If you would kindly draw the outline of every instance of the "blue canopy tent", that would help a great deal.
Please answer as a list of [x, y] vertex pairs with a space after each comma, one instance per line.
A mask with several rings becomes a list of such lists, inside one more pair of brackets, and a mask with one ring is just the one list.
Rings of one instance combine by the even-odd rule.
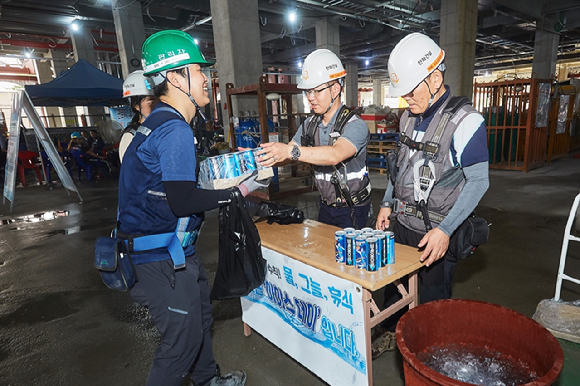
[[110, 75], [93, 66], [83, 59], [81, 59], [68, 70], [61, 72], [53, 81], [39, 85], [25, 86], [25, 89], [35, 106], [54, 106], [63, 107], [86, 106], [118, 106], [127, 103], [123, 98], [122, 90], [123, 80]]

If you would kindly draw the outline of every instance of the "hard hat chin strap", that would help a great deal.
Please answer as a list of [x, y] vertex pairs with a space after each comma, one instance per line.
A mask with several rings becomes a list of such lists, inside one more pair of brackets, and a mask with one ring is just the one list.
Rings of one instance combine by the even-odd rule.
[[[192, 102], [196, 109], [196, 115], [199, 114], [201, 118], [202, 118], [204, 122], [208, 122], [207, 118], [205, 116], [202, 112], [199, 106], [196, 102], [192, 96], [189, 91], [185, 91], [180, 88], [175, 86], [172, 84], [175, 88], [187, 95], [190, 101]], [[187, 76], [188, 90], [190, 87], [190, 76], [189, 67], [186, 67]], [[161, 75], [170, 83], [165, 76], [166, 75]]]
[[332, 96], [332, 92], [330, 87], [331, 97], [331, 102], [329, 106], [324, 113], [319, 114], [317, 115], [323, 116], [331, 109], [336, 99], [341, 95], [342, 91], [342, 85], [340, 81], [338, 81], [339, 86], [340, 84], [341, 90], [337, 96], [335, 97]]
[[426, 78], [422, 80], [424, 81], [428, 89], [430, 95], [430, 99], [427, 107], [425, 111], [430, 107], [433, 102], [435, 95], [437, 95], [437, 94], [441, 88], [441, 85], [433, 94], [431, 91], [428, 83], [426, 80], [427, 78]]

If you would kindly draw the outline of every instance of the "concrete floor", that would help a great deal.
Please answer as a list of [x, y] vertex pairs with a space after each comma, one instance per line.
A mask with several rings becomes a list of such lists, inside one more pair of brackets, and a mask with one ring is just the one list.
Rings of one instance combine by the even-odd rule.
[[[62, 187], [31, 186], [16, 189], [13, 213], [8, 204], [0, 205], [0, 343], [0, 385], [143, 385], [159, 336], [145, 310], [133, 303], [129, 294], [107, 290], [93, 266], [93, 248], [96, 237], [108, 234], [115, 224], [117, 196], [117, 179], [77, 183], [84, 202], [80, 205], [75, 194], [68, 195]], [[580, 159], [567, 157], [530, 173], [491, 170], [491, 186], [476, 212], [492, 223], [490, 242], [458, 266], [454, 286], [454, 297], [493, 302], [532, 317], [539, 300], [553, 297], [564, 229], [573, 199], [580, 189]], [[216, 301], [214, 309], [213, 344], [215, 355], [224, 372], [240, 369], [248, 373], [248, 385], [257, 386], [294, 385], [321, 385], [325, 383], [256, 333], [247, 338], [243, 334], [239, 301]], [[217, 211], [209, 212], [197, 250], [212, 281], [217, 266], [218, 250]], [[397, 352], [389, 352], [373, 362], [375, 385], [403, 385], [400, 375], [401, 356]], [[317, 193], [311, 193], [283, 200], [304, 210], [307, 218], [317, 219]], [[68, 216], [37, 222], [24, 221], [23, 215], [68, 210]], [[580, 246], [571, 245], [568, 274], [580, 277]], [[383, 175], [372, 173], [375, 210], [384, 192], [385, 179]], [[562, 296], [564, 300], [580, 299], [580, 287], [565, 283]]]

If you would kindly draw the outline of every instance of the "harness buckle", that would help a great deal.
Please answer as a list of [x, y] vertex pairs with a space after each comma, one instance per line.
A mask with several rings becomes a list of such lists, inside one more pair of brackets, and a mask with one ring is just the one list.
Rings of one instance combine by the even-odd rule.
[[[414, 198], [416, 202], [427, 202], [431, 191], [434, 185], [435, 181], [435, 176], [434, 171], [435, 167], [434, 163], [430, 160], [426, 162], [427, 166], [421, 161], [416, 162], [414, 166]], [[429, 168], [429, 175], [427, 176], [420, 174], [420, 169], [423, 167]]]
[[428, 141], [426, 141], [424, 145], [423, 152], [423, 157], [429, 160], [435, 161], [438, 157], [439, 150], [440, 148], [440, 144], [436, 142]]

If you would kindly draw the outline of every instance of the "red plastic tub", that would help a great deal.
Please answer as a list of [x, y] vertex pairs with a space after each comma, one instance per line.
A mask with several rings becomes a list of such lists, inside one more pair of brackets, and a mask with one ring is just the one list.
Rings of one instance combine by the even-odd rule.
[[419, 360], [415, 355], [433, 347], [458, 346], [468, 346], [496, 351], [504, 355], [518, 360], [528, 365], [540, 378], [524, 385], [529, 386], [538, 386], [551, 385], [558, 377], [563, 368], [564, 356], [560, 345], [550, 332], [534, 320], [507, 308], [488, 303], [468, 300], [441, 300], [420, 305], [412, 309], [401, 318], [396, 329], [396, 341], [404, 359], [405, 386], [465, 386], [469, 384], [448, 377], [432, 369]]

